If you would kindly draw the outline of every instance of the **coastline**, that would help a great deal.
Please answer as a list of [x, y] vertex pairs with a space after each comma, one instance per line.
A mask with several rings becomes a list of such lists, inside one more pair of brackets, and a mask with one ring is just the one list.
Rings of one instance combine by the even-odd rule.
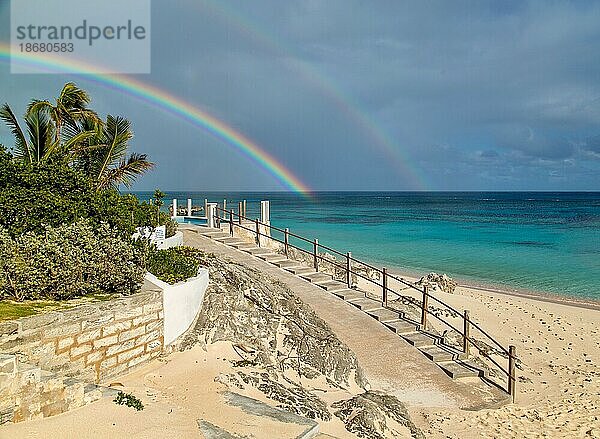
[[[562, 296], [556, 293], [550, 292], [531, 290], [515, 287], [509, 285], [487, 284], [485, 282], [477, 283], [458, 277], [449, 276], [457, 282], [459, 287], [483, 292], [494, 293], [552, 303], [566, 305], [586, 309], [600, 311], [600, 299], [588, 298], [579, 298], [572, 296]], [[393, 266], [389, 271], [390, 273], [404, 278], [413, 282], [418, 281], [420, 277], [429, 273], [424, 271], [421, 275], [409, 270], [404, 270]]]

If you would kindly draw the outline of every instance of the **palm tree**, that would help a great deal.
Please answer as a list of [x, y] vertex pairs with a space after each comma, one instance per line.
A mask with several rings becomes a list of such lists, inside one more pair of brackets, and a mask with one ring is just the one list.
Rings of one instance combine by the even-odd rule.
[[41, 163], [54, 156], [64, 157], [71, 164], [93, 180], [97, 190], [108, 188], [117, 188], [121, 184], [129, 187], [137, 177], [154, 167], [145, 154], [134, 153], [127, 155], [128, 142], [134, 136], [128, 119], [108, 115], [106, 122], [102, 121], [95, 112], [87, 107], [90, 101], [89, 94], [72, 83], [66, 83], [54, 104], [44, 100], [33, 100], [28, 107], [24, 118], [27, 129], [27, 137], [8, 103], [0, 107], [0, 119], [5, 121], [15, 138], [14, 157], [30, 164]]
[[15, 145], [14, 149], [15, 157], [29, 163], [39, 163], [45, 160], [56, 147], [54, 140], [55, 136], [54, 126], [51, 122], [46, 112], [39, 108], [29, 108], [24, 118], [27, 129], [27, 137], [25, 134], [12, 110], [8, 104], [4, 104], [0, 109], [0, 118], [6, 122], [15, 138]]
[[55, 127], [55, 142], [61, 140], [62, 130], [65, 125], [75, 126], [78, 120], [87, 119], [99, 121], [97, 114], [92, 110], [87, 107], [91, 100], [89, 95], [85, 90], [78, 88], [74, 83], [70, 82], [64, 85], [54, 104], [46, 100], [34, 100], [30, 105], [29, 109], [44, 109], [54, 123]]
[[[128, 157], [127, 152], [130, 140], [134, 137], [128, 119], [117, 116], [108, 115], [106, 122], [96, 127], [95, 134], [87, 139], [85, 146], [81, 147], [81, 152], [75, 160], [77, 167], [82, 170], [95, 181], [97, 190], [109, 188], [115, 188], [122, 184], [129, 187], [137, 177], [154, 167], [153, 163], [148, 160], [146, 154], [131, 153]], [[87, 120], [84, 124], [90, 124]]]

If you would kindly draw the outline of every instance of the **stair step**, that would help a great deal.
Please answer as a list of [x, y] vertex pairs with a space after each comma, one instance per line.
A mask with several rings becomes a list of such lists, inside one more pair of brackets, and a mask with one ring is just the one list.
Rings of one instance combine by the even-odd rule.
[[257, 248], [256, 244], [243, 241], [237, 244], [231, 244], [231, 246], [237, 249], [242, 250], [250, 248]]
[[228, 233], [227, 236], [222, 237], [214, 238], [215, 240], [228, 245], [240, 244], [246, 242], [240, 238], [235, 237], [231, 237]]
[[269, 249], [257, 247], [252, 247], [254, 248], [247, 248], [243, 249], [244, 252], [257, 256], [259, 255], [270, 254], [273, 252]]
[[293, 274], [298, 275], [306, 274], [315, 273], [315, 272], [314, 268], [300, 265], [294, 265], [296, 266], [292, 266], [285, 268], [286, 270], [287, 271]]
[[364, 297], [361, 298], [352, 300], [349, 300], [349, 303], [364, 311], [368, 311], [373, 310], [380, 308], [381, 308], [381, 304], [379, 301]]
[[443, 362], [437, 363], [440, 368], [453, 379], [459, 378], [474, 377], [483, 377], [484, 375], [483, 371], [478, 368], [471, 363], [460, 360], [456, 361]]
[[367, 315], [368, 314], [377, 320], [384, 323], [390, 321], [394, 321], [398, 319], [400, 315], [399, 313], [385, 308], [380, 308], [373, 310], [367, 311]]
[[344, 300], [354, 300], [362, 298], [365, 298], [365, 293], [359, 290], [357, 290], [345, 288], [345, 289], [335, 291], [332, 293]]
[[196, 228], [193, 230], [202, 235], [209, 234], [217, 232], [222, 232], [222, 230], [217, 228], [210, 228], [203, 226]]
[[296, 261], [291, 260], [287, 259], [288, 260], [277, 261], [273, 263], [275, 265], [286, 270], [291, 267], [298, 267], [299, 265], [300, 264]]
[[212, 239], [223, 238], [230, 237], [230, 234], [222, 231], [213, 231], [209, 232], [202, 232], [201, 234]]
[[327, 291], [334, 291], [341, 290], [346, 288], [345, 284], [341, 282], [333, 280], [329, 281], [321, 282], [316, 282], [316, 285], [326, 290]]
[[409, 333], [401, 334], [402, 338], [403, 338], [410, 344], [418, 348], [428, 346], [433, 346], [439, 342], [439, 337], [428, 334], [421, 332], [415, 332], [413, 333]]
[[274, 253], [269, 253], [271, 254], [258, 255], [259, 258], [268, 262], [272, 263], [287, 260], [285, 256], [280, 254]]
[[419, 349], [427, 358], [437, 363], [442, 362], [446, 362], [459, 359], [461, 353], [447, 346], [443, 345], [436, 345], [432, 346], [426, 346]]
[[404, 320], [396, 320], [398, 321], [385, 322], [385, 325], [390, 329], [399, 335], [416, 332], [417, 328], [417, 324]]
[[309, 281], [313, 283], [323, 282], [332, 280], [332, 276], [327, 274], [315, 272], [316, 273], [303, 274], [300, 276], [304, 279]]

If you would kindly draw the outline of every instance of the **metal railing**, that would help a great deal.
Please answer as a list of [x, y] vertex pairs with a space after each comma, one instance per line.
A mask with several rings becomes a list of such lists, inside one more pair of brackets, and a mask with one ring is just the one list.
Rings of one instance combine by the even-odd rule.
[[[256, 243], [260, 248], [262, 236], [283, 245], [283, 250], [286, 257], [290, 258], [290, 249], [294, 249], [310, 256], [315, 271], [319, 272], [320, 262], [324, 262], [344, 273], [344, 277], [341, 281], [346, 283], [348, 289], [353, 287], [353, 275], [381, 288], [381, 299], [382, 307], [398, 312], [398, 310], [391, 308], [388, 303], [390, 294], [407, 300], [420, 307], [421, 315], [419, 325], [420, 329], [426, 330], [429, 316], [434, 318], [445, 326], [457, 332], [462, 339], [461, 358], [467, 358], [470, 354], [471, 346], [476, 348], [480, 355], [488, 360], [507, 377], [506, 388], [488, 378], [489, 381], [509, 394], [514, 402], [515, 398], [516, 370], [516, 347], [512, 345], [506, 348], [475, 322], [471, 319], [468, 309], [461, 312], [442, 300], [430, 294], [427, 286], [420, 286], [403, 278], [390, 274], [385, 267], [381, 269], [353, 257], [351, 252], [344, 253], [320, 243], [317, 239], [311, 240], [291, 232], [287, 228], [283, 229], [251, 219], [245, 216], [245, 203], [239, 202], [238, 213], [215, 206], [215, 213], [214, 217], [217, 227], [221, 228], [221, 222], [229, 223], [229, 233], [233, 238], [235, 227], [239, 227], [254, 234]], [[479, 345], [477, 341], [471, 334], [472, 329], [477, 330], [500, 354], [509, 360], [506, 367], [499, 364], [484, 347]], [[453, 315], [462, 319], [462, 329], [458, 328], [435, 313], [436, 309], [430, 309], [429, 300], [434, 302]], [[413, 297], [393, 290], [389, 285], [389, 280], [393, 280], [422, 296], [420, 302]], [[293, 238], [304, 244], [308, 249], [291, 243], [289, 238]], [[283, 234], [283, 240], [272, 236], [272, 230]], [[318, 251], [323, 250], [336, 257], [333, 260]], [[377, 280], [368, 275], [369, 271], [377, 274]], [[346, 262], [343, 264], [338, 263], [337, 257], [341, 257]], [[243, 220], [252, 223], [252, 228], [245, 225]], [[222, 218], [218, 212], [223, 212]], [[334, 280], [336, 274], [334, 269]]]

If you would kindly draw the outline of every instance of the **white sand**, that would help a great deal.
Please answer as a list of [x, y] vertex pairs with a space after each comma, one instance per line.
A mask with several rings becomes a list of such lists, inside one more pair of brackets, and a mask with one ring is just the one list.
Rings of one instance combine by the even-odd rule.
[[[600, 311], [576, 306], [466, 287], [458, 287], [454, 294], [434, 293], [439, 298], [459, 310], [470, 309], [471, 318], [505, 346], [516, 345], [518, 358], [522, 361], [522, 370], [517, 369], [517, 389], [516, 402], [496, 410], [466, 411], [453, 409], [412, 407], [413, 420], [425, 431], [427, 437], [438, 438], [534, 438], [545, 437], [568, 438], [600, 438]], [[455, 320], [455, 325], [462, 328], [462, 320]], [[390, 287], [395, 289], [399, 286], [394, 282], [390, 282]], [[380, 292], [378, 288], [369, 288], [374, 291]], [[472, 335], [480, 338], [475, 330]], [[500, 364], [506, 364], [505, 358]]]

